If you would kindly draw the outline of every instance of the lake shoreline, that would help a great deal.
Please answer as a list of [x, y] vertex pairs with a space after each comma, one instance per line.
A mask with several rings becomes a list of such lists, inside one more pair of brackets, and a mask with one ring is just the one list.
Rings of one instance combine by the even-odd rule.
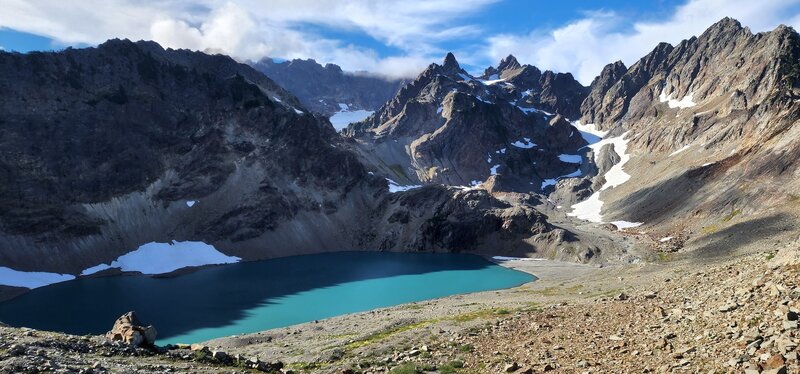
[[[121, 313], [135, 310], [142, 320], [157, 327], [160, 333], [159, 344], [178, 343], [194, 343], [231, 334], [250, 333], [382, 308], [456, 295], [515, 287], [536, 279], [531, 274], [500, 266], [479, 255], [460, 253], [426, 253], [360, 252], [346, 251], [238, 263], [192, 271], [181, 276], [119, 275], [80, 279], [37, 288], [19, 298], [0, 304], [0, 321], [16, 326], [28, 326], [44, 330], [63, 331], [79, 335], [103, 333]], [[64, 312], [55, 316], [24, 311], [49, 310], [60, 308]], [[194, 318], [184, 318], [186, 309], [194, 311]]]

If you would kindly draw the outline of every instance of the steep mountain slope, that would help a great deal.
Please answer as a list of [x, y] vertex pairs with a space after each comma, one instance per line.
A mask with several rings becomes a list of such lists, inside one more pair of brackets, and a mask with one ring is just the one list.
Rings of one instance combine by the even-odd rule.
[[276, 62], [270, 58], [266, 58], [251, 64], [255, 68], [299, 98], [303, 105], [315, 112], [330, 116], [343, 109], [339, 104], [346, 104], [349, 110], [357, 110], [374, 111], [395, 95], [405, 82], [401, 79], [393, 79], [363, 74], [344, 72], [338, 65], [332, 64], [321, 65], [312, 59], [304, 60], [296, 59], [288, 61]]
[[432, 64], [418, 78], [401, 89], [399, 93], [372, 116], [364, 121], [350, 126], [344, 133], [356, 142], [364, 160], [400, 183], [439, 183], [453, 185], [477, 185], [491, 178], [489, 189], [511, 191], [539, 191], [550, 186], [559, 176], [583, 174], [577, 165], [581, 158], [577, 150], [587, 143], [563, 117], [578, 112], [580, 102], [587, 90], [568, 75], [541, 72], [533, 66], [520, 66], [512, 56], [502, 61], [498, 69], [490, 68], [484, 78], [474, 78], [461, 68], [453, 55], [448, 53], [442, 65]]
[[[679, 245], [688, 238], [702, 236], [709, 238], [728, 227], [752, 219], [766, 219], [761, 223], [789, 219], [780, 212], [797, 212], [799, 207], [797, 193], [800, 189], [800, 127], [799, 72], [800, 60], [800, 36], [790, 28], [782, 26], [770, 32], [754, 34], [734, 20], [725, 18], [700, 35], [673, 46], [663, 43], [628, 69], [620, 63], [610, 64], [592, 84], [591, 92], [582, 105], [582, 122], [608, 138], [625, 139], [626, 151], [612, 148], [597, 152], [597, 159], [603, 159], [614, 153], [626, 153], [630, 160], [623, 166], [630, 180], [599, 192], [603, 176], [594, 179], [593, 199], [596, 216], [585, 214], [588, 203], [577, 207], [575, 214], [594, 221], [624, 220], [641, 223], [651, 235]], [[709, 248], [710, 238], [693, 243], [702, 248]], [[747, 235], [746, 230], [737, 230], [736, 235]]]
[[0, 122], [0, 270], [6, 283], [25, 270], [81, 274], [107, 269], [112, 261], [151, 242], [203, 242], [224, 253], [247, 260], [334, 250], [363, 249], [409, 251], [430, 250], [530, 253], [541, 235], [571, 241], [563, 231], [546, 223], [542, 214], [493, 197], [484, 191], [432, 186], [413, 191], [390, 193], [386, 179], [370, 173], [326, 120], [311, 114], [291, 95], [258, 72], [227, 57], [163, 49], [155, 43], [111, 40], [95, 48], [28, 54], [0, 53]]

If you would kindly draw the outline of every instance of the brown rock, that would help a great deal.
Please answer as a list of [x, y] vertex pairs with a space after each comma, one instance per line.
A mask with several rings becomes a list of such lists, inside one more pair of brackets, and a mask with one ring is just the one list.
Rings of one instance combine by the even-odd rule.
[[152, 346], [155, 342], [157, 331], [153, 326], [144, 326], [133, 311], [123, 315], [116, 320], [111, 331], [106, 333], [106, 337], [111, 340], [117, 341], [121, 341], [134, 346], [144, 346], [142, 345]]
[[776, 354], [769, 358], [765, 363], [765, 368], [770, 369], [777, 369], [783, 367], [785, 364], [785, 360], [783, 356], [779, 354]]

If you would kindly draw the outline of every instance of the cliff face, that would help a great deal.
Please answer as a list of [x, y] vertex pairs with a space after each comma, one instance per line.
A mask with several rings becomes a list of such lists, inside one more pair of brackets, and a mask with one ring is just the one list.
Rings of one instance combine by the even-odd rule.
[[406, 81], [402, 79], [393, 79], [363, 74], [345, 72], [338, 66], [334, 64], [322, 65], [313, 60], [296, 60], [277, 62], [269, 58], [251, 64], [254, 68], [297, 96], [304, 106], [315, 112], [329, 116], [341, 110], [340, 104], [346, 104], [349, 108], [370, 111], [374, 111], [395, 95]]
[[[432, 64], [415, 80], [401, 89], [398, 94], [371, 117], [348, 128], [344, 133], [358, 143], [365, 162], [372, 163], [390, 177], [410, 183], [439, 183], [453, 185], [477, 185], [490, 179], [493, 189], [519, 192], [540, 191], [548, 186], [545, 180], [576, 173], [581, 158], [578, 149], [587, 144], [563, 117], [577, 112], [585, 89], [568, 75], [541, 72], [533, 66], [520, 66], [511, 55], [496, 68], [489, 68], [485, 77], [475, 78], [462, 69], [452, 54], [448, 54], [442, 65]], [[564, 154], [572, 155], [572, 162], [564, 162]]]
[[[521, 240], [552, 229], [537, 212], [515, 211], [483, 191], [474, 192], [484, 203], [475, 206], [456, 189], [445, 188], [412, 198], [421, 206], [439, 208], [426, 212], [407, 211], [413, 218], [397, 220], [396, 210], [404, 210], [384, 178], [372, 175], [325, 118], [314, 116], [293, 96], [256, 71], [227, 57], [163, 49], [155, 43], [112, 40], [94, 48], [48, 53], [13, 54], [0, 52], [0, 94], [5, 98], [0, 105], [0, 266], [27, 271], [55, 271], [76, 274], [91, 266], [108, 262], [148, 242], [203, 241], [230, 255], [252, 259], [344, 249], [441, 250], [479, 250], [487, 248], [533, 248]], [[520, 230], [509, 222], [531, 222], [532, 229]], [[470, 237], [453, 238], [460, 232], [473, 232]]]
[[[60, 53], [0, 54], [0, 92], [9, 99], [0, 104], [2, 115], [2, 214], [0, 218], [4, 248], [17, 248], [0, 253], [7, 263], [49, 252], [76, 251], [88, 258], [111, 258], [138, 242], [160, 239], [174, 231], [178, 237], [195, 236], [207, 241], [242, 240], [258, 236], [305, 210], [316, 210], [325, 200], [339, 200], [365, 179], [365, 172], [355, 157], [331, 145], [337, 137], [331, 126], [308, 113], [295, 98], [259, 73], [226, 57], [162, 49], [154, 43], [112, 40], [95, 49], [69, 50]], [[233, 189], [244, 195], [241, 199], [225, 199], [221, 193]], [[190, 213], [185, 201], [201, 201]], [[235, 179], [244, 179], [238, 187], [229, 185]], [[59, 255], [43, 257], [58, 263]]]
[[715, 230], [726, 215], [760, 215], [777, 206], [784, 208], [800, 185], [797, 159], [800, 154], [797, 65], [800, 47], [800, 39], [793, 29], [781, 26], [770, 32], [754, 34], [734, 20], [725, 18], [701, 34], [673, 46], [662, 44], [625, 71], [620, 63], [607, 66], [592, 85], [591, 92], [582, 105], [582, 120], [615, 135], [627, 133], [631, 162], [625, 166], [631, 181], [606, 193], [604, 210], [610, 215], [655, 226], [662, 225], [676, 231]]

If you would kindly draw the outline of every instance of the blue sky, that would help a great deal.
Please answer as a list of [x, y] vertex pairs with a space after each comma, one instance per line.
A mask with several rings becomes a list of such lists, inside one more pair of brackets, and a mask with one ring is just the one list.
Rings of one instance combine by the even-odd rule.
[[770, 30], [782, 23], [797, 27], [800, 23], [800, 0], [666, 0], [644, 1], [618, 0], [602, 1], [570, 0], [548, 1], [520, 0], [264, 0], [172, 0], [164, 2], [143, 2], [135, 0], [0, 0], [0, 48], [21, 52], [90, 46], [112, 37], [155, 40], [165, 46], [228, 54], [240, 60], [254, 60], [267, 56], [281, 58], [313, 58], [322, 63], [334, 62], [351, 71], [364, 70], [390, 76], [413, 76], [431, 62], [439, 62], [446, 52], [453, 51], [461, 63], [475, 73], [509, 54], [514, 54], [521, 62], [534, 64], [541, 68], [572, 73], [586, 85], [607, 63], [620, 60], [630, 65], [661, 41], [674, 43], [697, 34], [724, 16], [735, 17], [755, 32]]

